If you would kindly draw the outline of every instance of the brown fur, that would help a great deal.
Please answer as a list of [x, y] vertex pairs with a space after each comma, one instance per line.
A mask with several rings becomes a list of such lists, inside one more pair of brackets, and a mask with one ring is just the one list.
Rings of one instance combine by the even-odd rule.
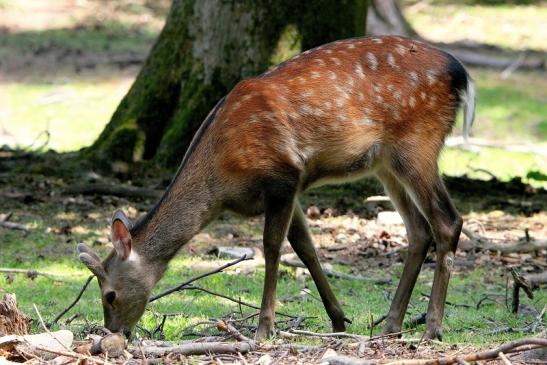
[[[343, 312], [328, 284], [317, 259], [305, 219], [296, 199], [297, 195], [311, 186], [355, 179], [372, 173], [382, 181], [404, 219], [410, 240], [410, 254], [386, 324], [386, 333], [399, 331], [420, 266], [430, 245], [436, 241], [438, 261], [427, 320], [426, 337], [439, 337], [452, 253], [455, 249], [462, 220], [450, 201], [437, 171], [437, 159], [445, 138], [452, 128], [462, 92], [459, 77], [467, 86], [468, 76], [459, 63], [445, 53], [422, 43], [399, 37], [354, 38], [335, 42], [304, 53], [257, 78], [241, 81], [213, 111], [193, 142], [180, 170], [158, 205], [134, 229], [120, 230], [123, 219], [113, 220], [113, 232], [117, 240], [117, 254], [104, 263], [108, 290], [116, 290], [120, 309], [127, 305], [123, 291], [140, 292], [146, 299], [176, 251], [225, 208], [247, 215], [265, 213], [264, 246], [266, 262], [266, 277], [257, 338], [268, 336], [273, 331], [276, 283], [280, 245], [287, 234], [292, 245], [312, 274], [335, 330], [345, 330]], [[116, 330], [130, 330], [140, 314], [115, 312], [104, 302], [106, 326]], [[137, 278], [144, 275], [150, 279], [142, 283], [128, 282], [127, 278]], [[136, 260], [126, 260], [130, 251]]]

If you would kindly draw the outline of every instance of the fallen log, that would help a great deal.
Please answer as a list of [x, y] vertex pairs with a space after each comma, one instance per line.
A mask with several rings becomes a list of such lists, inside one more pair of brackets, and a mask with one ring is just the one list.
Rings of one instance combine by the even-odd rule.
[[228, 354], [247, 353], [256, 349], [256, 344], [249, 342], [195, 342], [189, 343], [164, 347], [160, 346], [135, 347], [133, 346], [129, 347], [128, 351], [136, 358], [142, 359], [143, 355], [147, 357], [161, 357], [169, 354], [189, 356], [193, 355], [216, 354]]

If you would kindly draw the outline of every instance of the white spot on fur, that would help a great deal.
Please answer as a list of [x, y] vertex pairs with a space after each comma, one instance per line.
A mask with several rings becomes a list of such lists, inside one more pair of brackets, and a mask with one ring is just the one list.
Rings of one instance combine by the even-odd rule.
[[324, 106], [326, 109], [330, 109], [332, 107], [332, 103], [330, 102], [325, 102]]
[[232, 111], [234, 111], [238, 110], [241, 106], [241, 102], [237, 101], [238, 102], [234, 102], [231, 107]]
[[347, 46], [348, 49], [354, 49], [355, 47], [356, 46], [352, 43], [348, 43]]
[[380, 94], [376, 94], [378, 95], [375, 95], [375, 100], [377, 103], [381, 103], [383, 102], [383, 98]]
[[414, 108], [416, 104], [416, 101], [414, 97], [412, 96], [410, 96], [409, 101], [409, 103], [410, 107]]
[[253, 123], [259, 122], [259, 119], [257, 115], [256, 114], [252, 114], [249, 119], [250, 122]]
[[311, 78], [313, 79], [317, 79], [321, 77], [319, 76], [321, 76], [319, 72], [315, 71], [312, 71], [311, 74]]
[[363, 125], [370, 126], [375, 124], [373, 120], [366, 116], [359, 120], [359, 123]]
[[365, 75], [362, 67], [360, 63], [356, 63], [354, 67], [354, 69], [356, 73], [360, 79], [364, 79], [365, 77]]
[[392, 92], [396, 89], [395, 88], [392, 84], [388, 84], [386, 87], [388, 91]]
[[314, 108], [311, 106], [307, 104], [304, 104], [300, 106], [300, 112], [304, 114], [313, 114], [313, 112]]
[[311, 91], [307, 91], [301, 94], [301, 95], [306, 98], [308, 98], [312, 96], [313, 96], [313, 92]]
[[328, 49], [324, 51], [328, 54], [332, 54], [334, 52], [330, 49]]
[[430, 86], [434, 84], [437, 80], [436, 72], [433, 70], [427, 70], [426, 72], [426, 76], [428, 84]]
[[298, 76], [297, 79], [301, 84], [307, 83], [306, 82], [306, 78], [302, 76]]
[[358, 96], [359, 101], [363, 102], [365, 98], [364, 99], [364, 95], [361, 91], [360, 93], [359, 91]]
[[376, 38], [372, 38], [371, 41], [376, 44], [381, 44], [383, 43], [382, 39]]
[[400, 91], [399, 90], [395, 90], [393, 93], [393, 96], [395, 99], [400, 101], [401, 100], [401, 96], [402, 96]]
[[406, 51], [407, 51], [406, 47], [402, 46], [404, 45], [398, 44], [395, 48], [396, 52], [400, 55], [402, 56], [405, 55]]
[[377, 69], [378, 63], [376, 56], [372, 53], [371, 52], [367, 52], [367, 64], [370, 69], [375, 70]]
[[416, 87], [418, 85], [419, 81], [419, 80], [417, 72], [413, 71], [410, 71], [408, 75], [410, 80], [413, 87]]
[[243, 96], [242, 99], [243, 101], [247, 101], [253, 97], [253, 95], [249, 94], [247, 94]]
[[326, 63], [323, 59], [319, 58], [313, 60], [319, 64], [319, 65], [324, 66], [326, 65]]
[[337, 76], [336, 75], [333, 71], [329, 71], [329, 78], [332, 80], [336, 80]]
[[353, 88], [354, 84], [354, 79], [350, 76], [348, 76], [347, 81], [347, 88]]
[[341, 63], [340, 59], [335, 57], [331, 57], [330, 60], [338, 66], [342, 64]]
[[420, 94], [421, 99], [424, 100], [425, 100], [427, 95], [426, 94], [424, 91], [421, 91]]
[[341, 107], [345, 105], [346, 101], [347, 100], [343, 97], [340, 97], [336, 99], [335, 103], [337, 107]]
[[381, 85], [377, 84], [373, 84], [373, 89], [375, 93], [379, 93], [381, 91], [382, 87]]
[[395, 63], [395, 59], [393, 55], [390, 53], [388, 53], [387, 56], [387, 62], [390, 67], [394, 69], [398, 69], [398, 65]]

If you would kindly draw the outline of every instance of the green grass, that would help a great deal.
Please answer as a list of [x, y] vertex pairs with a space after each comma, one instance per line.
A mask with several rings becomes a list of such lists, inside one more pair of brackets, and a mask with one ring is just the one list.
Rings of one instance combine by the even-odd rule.
[[[97, 138], [131, 83], [131, 79], [126, 78], [114, 79], [107, 80], [82, 79], [65, 83], [22, 83], [12, 82], [2, 85], [0, 104], [0, 113], [6, 116], [3, 126], [13, 137], [8, 140], [12, 146], [27, 146], [33, 142], [40, 132], [47, 130], [50, 134], [48, 148], [63, 152], [76, 150], [90, 144]], [[43, 138], [35, 144], [39, 145]]]
[[417, 4], [413, 1], [406, 0], [403, 10], [408, 20], [417, 31], [426, 38], [438, 42], [450, 42], [467, 39], [482, 43], [486, 43], [514, 49], [527, 49], [547, 50], [547, 44], [545, 40], [545, 20], [547, 16], [547, 7], [539, 2], [535, 4], [520, 5], [506, 4], [481, 4], [477, 1], [471, 4], [460, 1], [433, 1], [421, 1]]
[[[3, 253], [0, 262], [1, 267], [21, 267], [62, 274], [67, 283], [61, 283], [42, 277], [31, 280], [21, 275], [15, 275], [12, 283], [8, 281], [5, 275], [0, 275], [0, 291], [17, 293], [18, 301], [23, 311], [36, 319], [33, 304], [37, 305], [46, 321], [50, 320], [73, 300], [89, 272], [78, 261], [72, 245], [62, 244], [65, 248], [52, 254], [48, 247], [59, 243], [48, 234], [37, 233], [22, 239], [20, 233], [8, 232], [2, 237]], [[507, 326], [517, 328], [533, 320], [533, 317], [515, 317], [505, 306], [503, 297], [495, 297], [498, 303], [488, 301], [478, 310], [473, 306], [486, 294], [505, 292], [505, 282], [503, 269], [491, 270], [484, 268], [467, 273], [463, 272], [455, 274], [451, 282], [447, 300], [452, 303], [471, 305], [472, 309], [447, 305], [444, 326], [445, 340], [450, 343], [472, 342], [477, 345], [504, 341], [523, 336], [519, 333], [491, 334], [494, 329]], [[139, 325], [150, 331], [154, 329], [164, 313], [179, 313], [166, 321], [164, 333], [167, 339], [181, 339], [181, 330], [193, 324], [233, 313], [240, 317], [240, 309], [238, 305], [222, 299], [194, 291], [185, 291], [162, 298], [150, 305]], [[387, 311], [389, 304], [383, 297], [386, 290], [393, 294], [401, 269], [400, 264], [394, 268], [393, 284], [380, 286], [358, 281], [330, 279], [348, 317], [354, 320], [348, 331], [367, 335], [371, 316], [376, 319]], [[199, 281], [198, 285], [255, 304], [260, 303], [263, 279], [263, 269], [259, 268], [256, 275], [240, 274], [232, 270], [224, 274], [215, 275]], [[306, 320], [306, 328], [315, 331], [330, 331], [330, 323], [321, 303], [310, 297], [305, 304], [299, 301], [279, 304], [277, 310], [288, 314], [316, 317]], [[94, 281], [79, 303], [69, 314], [78, 313], [83, 315], [68, 326], [78, 333], [87, 322], [102, 323], [102, 315], [98, 284]], [[174, 258], [166, 275], [155, 288], [156, 293], [198, 273], [192, 266], [203, 259], [186, 252]], [[429, 293], [432, 280], [432, 270], [424, 270], [414, 291], [407, 318], [425, 312], [428, 300], [420, 293]], [[295, 279], [293, 271], [283, 267], [278, 288], [278, 298], [297, 295], [302, 285]], [[547, 292], [537, 291], [534, 300], [523, 299], [523, 303], [540, 308], [547, 300]], [[307, 283], [314, 296], [319, 296], [310, 279]], [[255, 310], [243, 307], [243, 315], [254, 313]], [[196, 328], [197, 333], [205, 332], [204, 328]], [[26, 255], [30, 252], [42, 254], [36, 255]], [[421, 325], [417, 331], [424, 330]]]

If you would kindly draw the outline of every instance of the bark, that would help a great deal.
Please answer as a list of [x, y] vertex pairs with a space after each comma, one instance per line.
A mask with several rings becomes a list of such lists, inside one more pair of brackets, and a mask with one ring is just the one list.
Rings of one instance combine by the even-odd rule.
[[30, 325], [30, 321], [28, 317], [18, 309], [15, 294], [6, 294], [0, 302], [0, 336], [13, 335], [24, 335], [28, 333]]
[[279, 0], [242, 1], [218, 0], [199, 1], [189, 0], [174, 0], [164, 27], [132, 87], [120, 104], [106, 127], [94, 144], [83, 152], [85, 156], [96, 162], [154, 160], [162, 165], [172, 166], [179, 162], [193, 135], [212, 106], [240, 80], [260, 74], [270, 66], [295, 53], [294, 48], [307, 49], [333, 40], [365, 34], [367, 0], [339, 0], [303, 1]]

